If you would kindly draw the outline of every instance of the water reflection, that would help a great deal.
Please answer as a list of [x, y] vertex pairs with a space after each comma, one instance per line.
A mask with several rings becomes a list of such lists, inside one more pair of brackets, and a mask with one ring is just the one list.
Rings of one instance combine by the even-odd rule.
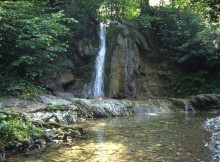
[[51, 151], [20, 159], [15, 159], [18, 161], [44, 162], [53, 161], [69, 161], [108, 162], [117, 161], [121, 162], [125, 161], [152, 162], [156, 161], [165, 162], [180, 162], [211, 161], [211, 157], [208, 149], [204, 146], [206, 142], [209, 142], [209, 134], [201, 129], [202, 122], [207, 118], [217, 116], [213, 114], [192, 113], [171, 114], [173, 113], [165, 114], [151, 115], [143, 113], [133, 117], [127, 117], [90, 121], [87, 125], [90, 137], [88, 139], [77, 141], [71, 145], [55, 151]]
[[97, 134], [97, 142], [102, 143], [104, 140], [103, 133], [104, 135], [104, 130], [103, 129], [105, 128], [101, 127], [99, 129], [98, 127]]

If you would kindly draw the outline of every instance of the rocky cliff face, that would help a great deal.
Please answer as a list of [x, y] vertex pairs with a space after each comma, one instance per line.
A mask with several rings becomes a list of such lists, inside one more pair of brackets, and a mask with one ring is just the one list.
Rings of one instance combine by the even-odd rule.
[[[106, 71], [106, 79], [107, 83], [106, 88], [107, 89], [106, 94], [108, 97], [115, 98], [125, 98], [144, 99], [153, 98], [168, 97], [172, 96], [173, 92], [170, 83], [169, 79], [170, 71], [169, 67], [164, 59], [157, 52], [156, 46], [152, 43], [152, 39], [150, 37], [146, 38], [133, 26], [124, 22], [118, 23], [110, 24], [109, 29], [111, 33], [107, 35], [107, 40], [108, 44], [107, 49], [106, 63], [110, 69]], [[112, 32], [110, 28], [114, 28]]]
[[[154, 42], [153, 37], [149, 32], [145, 38], [137, 27], [131, 23], [123, 21], [119, 22], [111, 22], [109, 26], [106, 29], [107, 37], [106, 35], [107, 49], [105, 59], [105, 78], [104, 82], [105, 96], [107, 97], [121, 99], [125, 98], [130, 99], [147, 99], [151, 98], [153, 99], [170, 97], [174, 94], [169, 80], [171, 72], [170, 67], [167, 62], [166, 59], [157, 52], [157, 47]], [[85, 94], [83, 88], [85, 84], [91, 85], [93, 74], [95, 57], [98, 52], [99, 41], [98, 40], [98, 33], [96, 30], [90, 38], [83, 38], [75, 42], [73, 46], [71, 47], [73, 55], [74, 63], [73, 72], [74, 80], [67, 84], [63, 85], [61, 89], [67, 92], [73, 93], [77, 97], [88, 97], [89, 93]], [[98, 27], [97, 26], [93, 26], [94, 29]]]

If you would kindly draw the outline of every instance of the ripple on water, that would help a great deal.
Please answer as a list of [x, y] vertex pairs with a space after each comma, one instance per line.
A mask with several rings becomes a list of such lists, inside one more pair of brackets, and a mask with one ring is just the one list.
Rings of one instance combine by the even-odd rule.
[[201, 126], [207, 117], [207, 114], [162, 114], [158, 116], [144, 116], [126, 117], [101, 120], [87, 122], [88, 132], [91, 138], [76, 141], [72, 146], [61, 148], [57, 151], [50, 151], [30, 156], [32, 157], [23, 157], [16, 161], [29, 162], [27, 161], [36, 162], [60, 161], [99, 162], [112, 162], [117, 161], [121, 162], [126, 161], [135, 161], [151, 162], [149, 161], [172, 162], [178, 161], [185, 162], [189, 162], [202, 161], [207, 162], [211, 160], [211, 157], [208, 150], [204, 145], [204, 141], [209, 142], [209, 134], [201, 129]]

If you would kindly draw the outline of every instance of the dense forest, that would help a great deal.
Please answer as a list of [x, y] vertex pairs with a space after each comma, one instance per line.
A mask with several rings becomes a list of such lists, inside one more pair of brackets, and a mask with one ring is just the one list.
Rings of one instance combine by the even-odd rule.
[[[66, 55], [71, 57], [71, 47], [72, 43], [83, 37], [89, 38], [91, 34], [89, 30], [91, 23], [96, 23], [107, 20], [115, 20], [119, 21], [123, 19], [137, 23], [143, 35], [150, 31], [155, 35], [159, 49], [159, 52], [168, 57], [173, 63], [178, 70], [172, 75], [172, 83], [177, 93], [184, 96], [202, 93], [220, 93], [220, 73], [219, 69], [220, 65], [220, 27], [219, 23], [220, 15], [220, 5], [218, 0], [171, 0], [168, 4], [161, 1], [159, 6], [151, 6], [148, 0], [68, 0], [62, 1], [56, 0], [40, 1], [34, 0], [30, 1], [20, 0], [6, 0], [0, 2], [0, 88], [1, 96], [22, 95], [27, 96], [33, 93], [42, 91], [44, 89], [39, 82], [40, 76], [55, 76], [58, 71], [63, 68], [61, 56]], [[23, 87], [19, 92], [9, 87], [16, 86]], [[77, 70], [77, 65], [72, 70]]]

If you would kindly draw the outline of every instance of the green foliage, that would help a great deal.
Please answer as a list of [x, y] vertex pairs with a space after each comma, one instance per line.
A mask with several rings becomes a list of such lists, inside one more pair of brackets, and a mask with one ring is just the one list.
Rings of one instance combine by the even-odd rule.
[[175, 89], [179, 95], [184, 96], [195, 95], [207, 93], [220, 93], [220, 86], [219, 88], [220, 82], [220, 75], [211, 75], [206, 71], [202, 71], [201, 69], [201, 71], [194, 73], [188, 73], [179, 72], [173, 75], [171, 79], [171, 81]]
[[59, 110], [63, 110], [65, 107], [62, 105], [58, 103], [54, 103], [54, 104], [49, 105], [45, 108], [46, 110], [51, 112]]
[[137, 16], [136, 20], [139, 24], [143, 33], [147, 32], [148, 30], [152, 29], [152, 24], [156, 23], [154, 22], [158, 22], [162, 19], [161, 18], [155, 15], [156, 16], [152, 15], [151, 15], [147, 13], [145, 14], [141, 14], [138, 18]]
[[0, 135], [1, 133], [0, 141], [1, 143], [5, 142], [14, 141], [21, 142], [24, 138], [35, 139], [41, 137], [42, 133], [41, 129], [30, 123], [32, 122], [23, 120], [22, 115], [17, 117], [11, 116], [7, 116], [0, 113]]
[[52, 75], [56, 73], [60, 67], [61, 61], [59, 55], [65, 52], [68, 47], [66, 42], [62, 42], [62, 36], [69, 30], [65, 26], [60, 23], [62, 20], [72, 22], [75, 20], [71, 19], [63, 19], [64, 15], [62, 11], [50, 14], [46, 7], [42, 6], [45, 4], [38, 2], [16, 1], [18, 2], [0, 2], [1, 11], [0, 16], [0, 31], [1, 35], [0, 44], [0, 69], [5, 69], [0, 72], [3, 77], [7, 72], [15, 76], [26, 77], [30, 79], [30, 80], [34, 80], [43, 75]]
[[16, 76], [11, 76], [7, 74], [3, 75], [0, 75], [1, 86], [0, 87], [0, 97], [4, 96], [5, 97], [17, 97], [26, 99], [31, 97], [35, 94], [39, 94], [43, 92], [44, 90], [44, 88], [42, 86], [38, 85], [35, 83], [30, 81], [30, 80]]
[[218, 0], [184, 0], [171, 0], [171, 6], [175, 8], [179, 8], [191, 11], [195, 13], [201, 14], [203, 15], [210, 21], [216, 22], [220, 20], [220, 5]]
[[[220, 64], [219, 50], [220, 45], [219, 41], [220, 35], [220, 27], [219, 23], [208, 23], [202, 15], [202, 11], [197, 8], [192, 9], [188, 1], [183, 1], [179, 0], [171, 7], [167, 6], [163, 7], [149, 7], [141, 12], [141, 14], [136, 20], [139, 24], [141, 32], [145, 35], [149, 30], [154, 34], [157, 41], [157, 45], [159, 46], [161, 53], [173, 60], [177, 64], [180, 71], [184, 71], [176, 74], [172, 76], [172, 83], [177, 92], [182, 96], [191, 95], [202, 93], [220, 93], [219, 85], [220, 85], [218, 73], [220, 72], [218, 68]], [[200, 5], [206, 5], [198, 2], [197, 7]]]
[[145, 31], [150, 29], [154, 32], [160, 46], [161, 52], [166, 55], [172, 59], [183, 68], [188, 68], [196, 70], [201, 69], [207, 69], [210, 65], [214, 67], [213, 63], [217, 63], [219, 59], [217, 51], [213, 41], [218, 39], [220, 35], [213, 29], [212, 24], [207, 24], [201, 16], [187, 10], [165, 7], [152, 7], [146, 12], [139, 16], [138, 21], [142, 30]]
[[67, 0], [64, 7], [66, 16], [68, 17], [72, 17], [77, 20], [78, 23], [73, 26], [69, 26], [69, 28], [72, 30], [68, 33], [69, 35], [69, 37], [75, 37], [77, 40], [77, 38], [88, 37], [90, 36], [88, 31], [91, 26], [94, 22], [98, 16], [98, 11], [100, 7], [101, 3], [101, 0], [77, 0], [71, 1], [73, 0]]
[[[0, 72], [0, 83], [1, 95], [9, 95], [26, 97], [42, 89], [35, 85], [35, 81], [41, 76], [45, 75], [49, 76], [53, 76], [61, 69], [63, 61], [61, 59], [61, 54], [65, 53], [68, 48], [67, 41], [64, 41], [64, 37], [69, 30], [63, 23], [72, 23], [76, 21], [72, 18], [66, 18], [62, 11], [52, 13], [51, 9], [47, 7], [47, 2], [33, 1], [10, 1], [6, 2], [0, 2], [0, 68], [2, 69]], [[18, 91], [7, 87], [16, 87], [14, 86], [21, 87]]]
[[113, 20], [118, 20], [122, 18], [131, 19], [135, 17], [140, 13], [140, 9], [141, 1], [137, 0], [106, 0], [102, 3], [100, 11], [101, 19], [104, 20], [108, 19]]

